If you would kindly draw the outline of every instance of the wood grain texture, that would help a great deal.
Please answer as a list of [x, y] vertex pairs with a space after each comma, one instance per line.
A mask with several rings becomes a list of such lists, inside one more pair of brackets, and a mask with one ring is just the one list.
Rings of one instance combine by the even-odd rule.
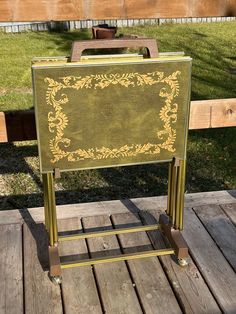
[[192, 256], [214, 296], [224, 313], [234, 313], [236, 308], [236, 277], [235, 273], [221, 252], [192, 209], [185, 209], [185, 224], [186, 228], [184, 228], [183, 233], [184, 237], [188, 244]]
[[234, 224], [235, 226], [236, 224], [236, 204], [232, 203], [234, 204], [222, 204], [221, 207], [230, 219]]
[[[236, 126], [236, 98], [231, 99], [218, 99], [212, 100], [192, 101], [190, 108], [190, 115], [189, 128], [190, 130], [197, 129], [202, 129], [224, 127], [229, 127]], [[8, 112], [9, 113], [0, 112], [0, 143], [3, 142], [20, 141], [33, 140], [37, 139], [36, 134], [34, 111], [30, 110], [31, 111]]]
[[[77, 313], [85, 314], [90, 313], [98, 314], [103, 312], [102, 311], [96, 287], [95, 281], [93, 275], [92, 269], [89, 265], [88, 267], [65, 269], [62, 272], [62, 290], [64, 305], [65, 312], [70, 314]], [[72, 260], [81, 258], [81, 254], [85, 258], [89, 258], [88, 254], [85, 240], [78, 240], [65, 242], [60, 243], [59, 248], [60, 256], [64, 257]], [[81, 222], [79, 218], [72, 218], [74, 219], [60, 220], [58, 221], [59, 225], [58, 224], [59, 231], [65, 231], [82, 230]]]
[[170, 1], [154, 0], [118, 0], [111, 2], [108, 0], [68, 0], [64, 1], [60, 0], [49, 1], [39, 0], [41, 1], [19, 0], [2, 0], [0, 3], [0, 21], [47, 21], [54, 20], [58, 21], [69, 20], [82, 20], [93, 19], [97, 20], [112, 19], [136, 19], [159, 18], [193, 17], [214, 16], [234, 16], [236, 12], [236, 5], [234, 0], [174, 0]]
[[216, 99], [212, 100], [194, 101], [191, 102], [190, 113], [189, 129], [203, 129], [210, 128], [227, 127], [236, 126], [236, 99], [235, 98], [231, 99]]
[[233, 240], [234, 239], [236, 240], [236, 228], [234, 225], [220, 207], [216, 205], [210, 205], [206, 206], [196, 207], [193, 209], [200, 219], [203, 224], [219, 247], [230, 264], [233, 268], [236, 273], [236, 241]]
[[[157, 257], [143, 259], [130, 261], [127, 262], [140, 299], [145, 313], [165, 314], [174, 313], [172, 314], [182, 313], [180, 308], [161, 266]], [[123, 235], [119, 235], [118, 237], [120, 241], [123, 253], [132, 253], [147, 250], [152, 250], [153, 248], [147, 235], [144, 231], [138, 233]], [[123, 227], [131, 227], [129, 226], [143, 225], [136, 215], [129, 213], [125, 214], [117, 214], [112, 216], [112, 220], [116, 228], [119, 228], [119, 224]]]
[[[100, 202], [61, 205], [57, 206], [57, 215], [58, 219], [69, 219], [75, 217], [83, 218], [84, 217], [98, 215], [109, 215], [117, 213], [138, 212], [141, 210], [165, 210], [167, 206], [167, 196], [156, 196], [154, 197], [150, 197], [121, 200], [106, 201]], [[202, 192], [185, 194], [185, 207], [192, 207], [210, 204], [225, 205], [229, 205], [228, 209], [231, 214], [231, 218], [236, 220], [233, 207], [236, 202], [236, 190], [222, 190], [224, 191]], [[0, 224], [8, 224], [23, 223], [22, 215], [24, 215], [25, 210], [5, 210], [0, 212]], [[44, 222], [44, 212], [42, 207], [38, 207], [36, 208], [29, 208], [28, 211], [34, 222]]]
[[[105, 312], [115, 314], [124, 313], [137, 314], [142, 312], [137, 296], [134, 289], [133, 284], [126, 266], [125, 262], [117, 262], [115, 263], [98, 265], [94, 265], [94, 269], [104, 309]], [[108, 256], [117, 254], [121, 254], [120, 248], [116, 236], [111, 236], [109, 237], [88, 239], [88, 243], [89, 251], [92, 257]], [[98, 216], [96, 217], [89, 217], [82, 220], [84, 227], [86, 231], [99, 230], [97, 229], [103, 230], [112, 228], [110, 220], [108, 216]]]
[[[221, 313], [215, 299], [224, 313], [235, 313], [236, 305], [236, 276], [229, 264], [210, 235], [199, 218], [202, 214], [212, 221], [212, 213], [206, 215], [204, 208], [198, 211], [198, 217], [192, 209], [185, 209], [185, 223], [184, 236], [188, 243], [193, 259], [189, 259], [190, 265], [185, 268], [180, 268], [170, 256], [160, 257], [161, 264], [183, 312], [190, 313]], [[18, 262], [22, 260], [22, 240], [21, 225], [17, 224], [0, 226], [0, 280], [1, 284], [0, 295], [0, 313], [62, 313], [62, 310], [59, 287], [51, 283], [43, 269], [48, 264], [46, 235], [43, 225], [31, 223], [25, 218], [29, 225], [24, 225], [24, 243], [23, 247], [24, 255], [24, 276], [25, 286], [23, 290], [22, 277], [22, 264]], [[96, 279], [98, 283], [99, 289], [104, 288], [105, 294], [109, 292], [110, 296], [103, 295], [103, 301], [111, 301], [103, 309], [110, 313], [122, 313], [121, 306], [125, 308], [124, 313], [139, 313], [135, 307], [133, 311], [126, 310], [127, 290], [133, 289], [132, 283], [136, 284], [136, 292], [139, 284], [145, 286], [142, 292], [146, 298], [150, 297], [146, 283], [145, 274], [140, 274], [140, 267], [133, 270], [130, 278], [126, 267], [119, 267], [105, 273], [109, 269], [106, 265], [97, 265]], [[93, 254], [109, 254], [107, 250], [117, 249], [116, 253], [120, 252], [116, 237], [112, 237], [115, 246], [110, 246], [111, 242], [105, 240], [109, 238], [101, 239], [90, 248], [100, 253], [93, 252]], [[78, 313], [77, 305], [81, 300], [73, 300], [79, 293], [78, 285], [73, 289], [75, 283], [69, 282], [67, 293], [75, 294], [66, 300], [72, 302], [74, 308], [67, 303], [64, 309], [64, 313]], [[149, 224], [156, 223], [159, 218], [159, 211], [142, 211], [138, 212], [142, 217], [142, 221]], [[158, 231], [149, 232], [149, 237], [155, 248], [159, 249], [166, 246]], [[62, 229], [80, 229], [79, 218], [65, 221], [61, 224]], [[111, 227], [109, 218], [92, 217], [91, 228], [101, 225]], [[125, 243], [119, 239], [122, 246], [126, 244], [124, 248], [130, 249], [136, 239], [140, 246], [148, 244], [138, 237], [133, 239], [128, 235]], [[72, 254], [77, 255], [78, 251], [82, 254], [79, 245], [71, 242], [71, 247], [65, 247], [65, 254]], [[117, 211], [120, 207], [119, 202], [104, 202], [104, 211], [110, 212], [107, 207], [109, 203]], [[131, 209], [132, 213], [136, 208], [135, 203], [127, 200], [125, 204], [127, 212]], [[137, 217], [129, 213], [124, 215], [118, 224], [132, 222], [127, 217]], [[228, 204], [224, 213], [228, 211], [228, 218], [233, 214], [236, 207]], [[164, 299], [168, 293], [163, 285], [163, 291], [160, 287], [160, 296]], [[156, 287], [157, 283], [151, 278], [149, 288]], [[154, 206], [154, 202], [146, 202], [146, 208]], [[77, 280], [76, 276], [80, 276], [74, 272], [70, 281]], [[215, 219], [220, 214], [212, 206], [211, 211], [216, 213]], [[139, 199], [140, 208], [144, 206], [144, 199]], [[104, 273], [97, 271], [100, 266], [105, 268]], [[23, 308], [23, 293], [25, 293], [25, 312]], [[130, 297], [133, 301], [138, 302], [135, 294]], [[156, 308], [152, 308], [149, 313], [157, 313]], [[148, 262], [144, 273], [149, 273]], [[120, 303], [125, 303], [120, 306], [117, 300], [117, 290]], [[150, 299], [150, 303], [155, 304], [156, 300]], [[152, 291], [151, 295], [159, 293], [159, 291]], [[225, 224], [221, 224], [221, 229], [226, 228]], [[153, 272], [153, 277], [161, 274]], [[215, 194], [217, 199], [222, 194]], [[95, 206], [94, 215], [98, 213]], [[87, 283], [82, 280], [81, 286]], [[204, 201], [204, 192], [201, 197]], [[120, 264], [115, 262], [112, 266]], [[86, 268], [81, 269], [87, 273]], [[75, 268], [76, 273], [80, 268]], [[125, 273], [128, 277], [122, 272], [125, 268]], [[87, 290], [88, 294], [93, 291]], [[136, 279], [136, 275], [141, 277]], [[86, 255], [86, 246], [84, 251]], [[114, 279], [117, 283], [113, 283]]]
[[60, 286], [52, 283], [48, 276], [48, 246], [47, 235], [43, 224], [29, 224], [24, 224], [23, 232], [24, 236], [24, 269], [25, 297], [25, 313], [30, 314], [34, 313], [37, 314], [46, 313], [59, 314], [63, 313], [60, 289]]
[[[170, 283], [181, 306], [184, 313], [193, 313], [197, 314], [204, 313], [221, 313], [221, 311], [216, 303], [203, 278], [195, 264], [189, 256], [188, 263], [188, 267], [182, 268], [178, 265], [173, 257], [169, 256], [161, 256], [160, 260], [168, 278]], [[155, 210], [150, 211], [141, 211], [140, 215], [145, 225], [146, 224], [151, 224], [159, 222], [159, 212]], [[155, 249], [167, 247], [160, 232], [148, 232], [150, 238], [155, 248]], [[187, 224], [184, 228], [188, 228]]]
[[0, 143], [3, 142], [8, 142], [8, 138], [7, 134], [6, 123], [5, 114], [4, 112], [0, 112]]
[[[206, 192], [191, 193], [185, 195], [185, 207], [191, 207], [204, 205], [211, 204], [227, 204], [236, 203], [236, 190], [222, 190], [224, 191]], [[132, 199], [128, 201], [126, 207], [130, 209], [131, 208], [136, 208], [136, 210], [166, 210], [167, 204], [167, 196], [155, 196], [157, 197], [138, 198]], [[104, 206], [107, 202], [103, 202]], [[118, 200], [113, 202], [119, 202]]]
[[0, 226], [0, 233], [1, 237], [0, 242], [0, 281], [1, 285], [0, 292], [0, 313], [5, 314], [19, 314], [23, 313], [23, 283], [22, 250], [22, 226], [18, 224], [16, 225], [5, 225]]
[[191, 3], [191, 7], [192, 15], [203, 16], [201, 17], [207, 16], [206, 14], [207, 12], [211, 14], [211, 16], [218, 16], [222, 14], [225, 15], [226, 13], [228, 3], [227, 2], [229, 1], [225, 1], [219, 0], [220, 1], [211, 0], [205, 1], [194, 0], [190, 1]]

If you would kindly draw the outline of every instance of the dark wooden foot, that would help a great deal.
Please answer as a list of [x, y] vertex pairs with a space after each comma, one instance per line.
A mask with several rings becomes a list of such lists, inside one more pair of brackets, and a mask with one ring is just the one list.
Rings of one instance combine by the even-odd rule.
[[49, 246], [49, 270], [50, 276], [51, 278], [56, 277], [60, 277], [61, 275], [61, 270], [60, 259], [59, 254], [58, 247], [54, 246]]
[[165, 214], [161, 214], [159, 220], [159, 222], [161, 226], [161, 230], [165, 236], [166, 236], [175, 252], [176, 257], [180, 260], [185, 260], [188, 256], [188, 249], [187, 244], [179, 230], [174, 229], [169, 221], [169, 217]]

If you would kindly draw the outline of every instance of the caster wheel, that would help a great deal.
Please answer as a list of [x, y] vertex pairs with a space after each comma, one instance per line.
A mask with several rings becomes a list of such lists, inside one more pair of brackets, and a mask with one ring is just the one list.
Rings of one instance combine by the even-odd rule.
[[188, 264], [187, 259], [178, 259], [178, 262], [179, 266], [184, 267], [188, 266]]
[[57, 284], [61, 284], [62, 280], [62, 277], [60, 276], [54, 276], [50, 277], [50, 278], [53, 283], [59, 285]]

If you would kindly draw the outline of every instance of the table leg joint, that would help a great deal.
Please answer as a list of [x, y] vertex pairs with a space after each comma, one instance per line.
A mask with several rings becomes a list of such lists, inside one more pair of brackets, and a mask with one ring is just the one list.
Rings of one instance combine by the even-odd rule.
[[188, 256], [188, 246], [181, 233], [180, 230], [174, 229], [172, 225], [169, 221], [169, 217], [165, 214], [161, 214], [160, 217], [159, 221], [161, 228], [161, 230], [165, 237], [167, 238], [175, 252], [176, 257], [179, 259], [186, 259]]

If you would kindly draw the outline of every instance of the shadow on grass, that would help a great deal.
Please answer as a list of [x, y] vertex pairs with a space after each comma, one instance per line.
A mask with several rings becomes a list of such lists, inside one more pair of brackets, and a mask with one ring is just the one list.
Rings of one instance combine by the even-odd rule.
[[[64, 188], [62, 190], [56, 191], [56, 200], [58, 205], [89, 202], [133, 198], [160, 195], [165, 195], [167, 191], [167, 164], [160, 167], [158, 165], [138, 166], [114, 168], [107, 169], [91, 170], [63, 173], [63, 178], [55, 182]], [[22, 194], [14, 195], [0, 196], [0, 208], [6, 210], [6, 209], [38, 207], [43, 207], [43, 192], [35, 193], [26, 192], [22, 191]], [[40, 180], [39, 173], [30, 179], [34, 180], [35, 176]], [[100, 179], [96, 179], [98, 175]], [[25, 171], [28, 171], [26, 167]]]
[[[92, 39], [91, 38], [91, 32], [87, 29], [81, 29], [81, 30], [73, 32], [65, 32], [55, 33], [56, 36], [53, 36], [53, 40], [58, 47], [63, 51], [66, 53], [70, 52], [72, 45], [73, 41], [84, 40]], [[53, 31], [51, 34], [54, 35]]]
[[236, 189], [236, 162], [235, 158], [236, 138], [236, 127], [232, 127], [230, 128], [214, 129], [190, 131], [189, 133], [188, 150], [187, 185], [188, 191], [194, 192], [229, 189]]
[[[91, 31], [87, 29], [81, 29], [81, 30], [70, 32], [51, 32], [51, 39], [56, 45], [60, 51], [64, 52], [64, 54], [68, 56], [70, 54], [72, 46], [72, 42], [82, 40], [87, 40], [91, 39], [92, 35]], [[106, 48], [102, 49], [88, 49], [84, 50], [83, 55], [88, 55], [107, 54], [117, 54], [122, 53], [123, 49], [117, 49]]]
[[[167, 165], [158, 164], [156, 165], [147, 165], [115, 168], [63, 173], [63, 177], [59, 182], [60, 190], [56, 192], [57, 205], [100, 201], [136, 198], [155, 196], [166, 195], [167, 191]], [[206, 154], [196, 154], [193, 152], [189, 152], [188, 157], [188, 163], [186, 189], [188, 193], [210, 191], [228, 189], [232, 189], [236, 187], [225, 183], [227, 176], [231, 175], [232, 169], [231, 164], [235, 163], [232, 155], [229, 161], [220, 159], [215, 160], [210, 156], [206, 158]], [[43, 207], [43, 197], [42, 192], [34, 193], [26, 192], [19, 195], [9, 195], [0, 197], [0, 209], [6, 209], [39, 207]], [[34, 171], [31, 180], [40, 180], [39, 173], [35, 174]], [[26, 167], [24, 171], [28, 172]], [[223, 153], [227, 152], [224, 149]], [[18, 165], [20, 164], [18, 159]]]

